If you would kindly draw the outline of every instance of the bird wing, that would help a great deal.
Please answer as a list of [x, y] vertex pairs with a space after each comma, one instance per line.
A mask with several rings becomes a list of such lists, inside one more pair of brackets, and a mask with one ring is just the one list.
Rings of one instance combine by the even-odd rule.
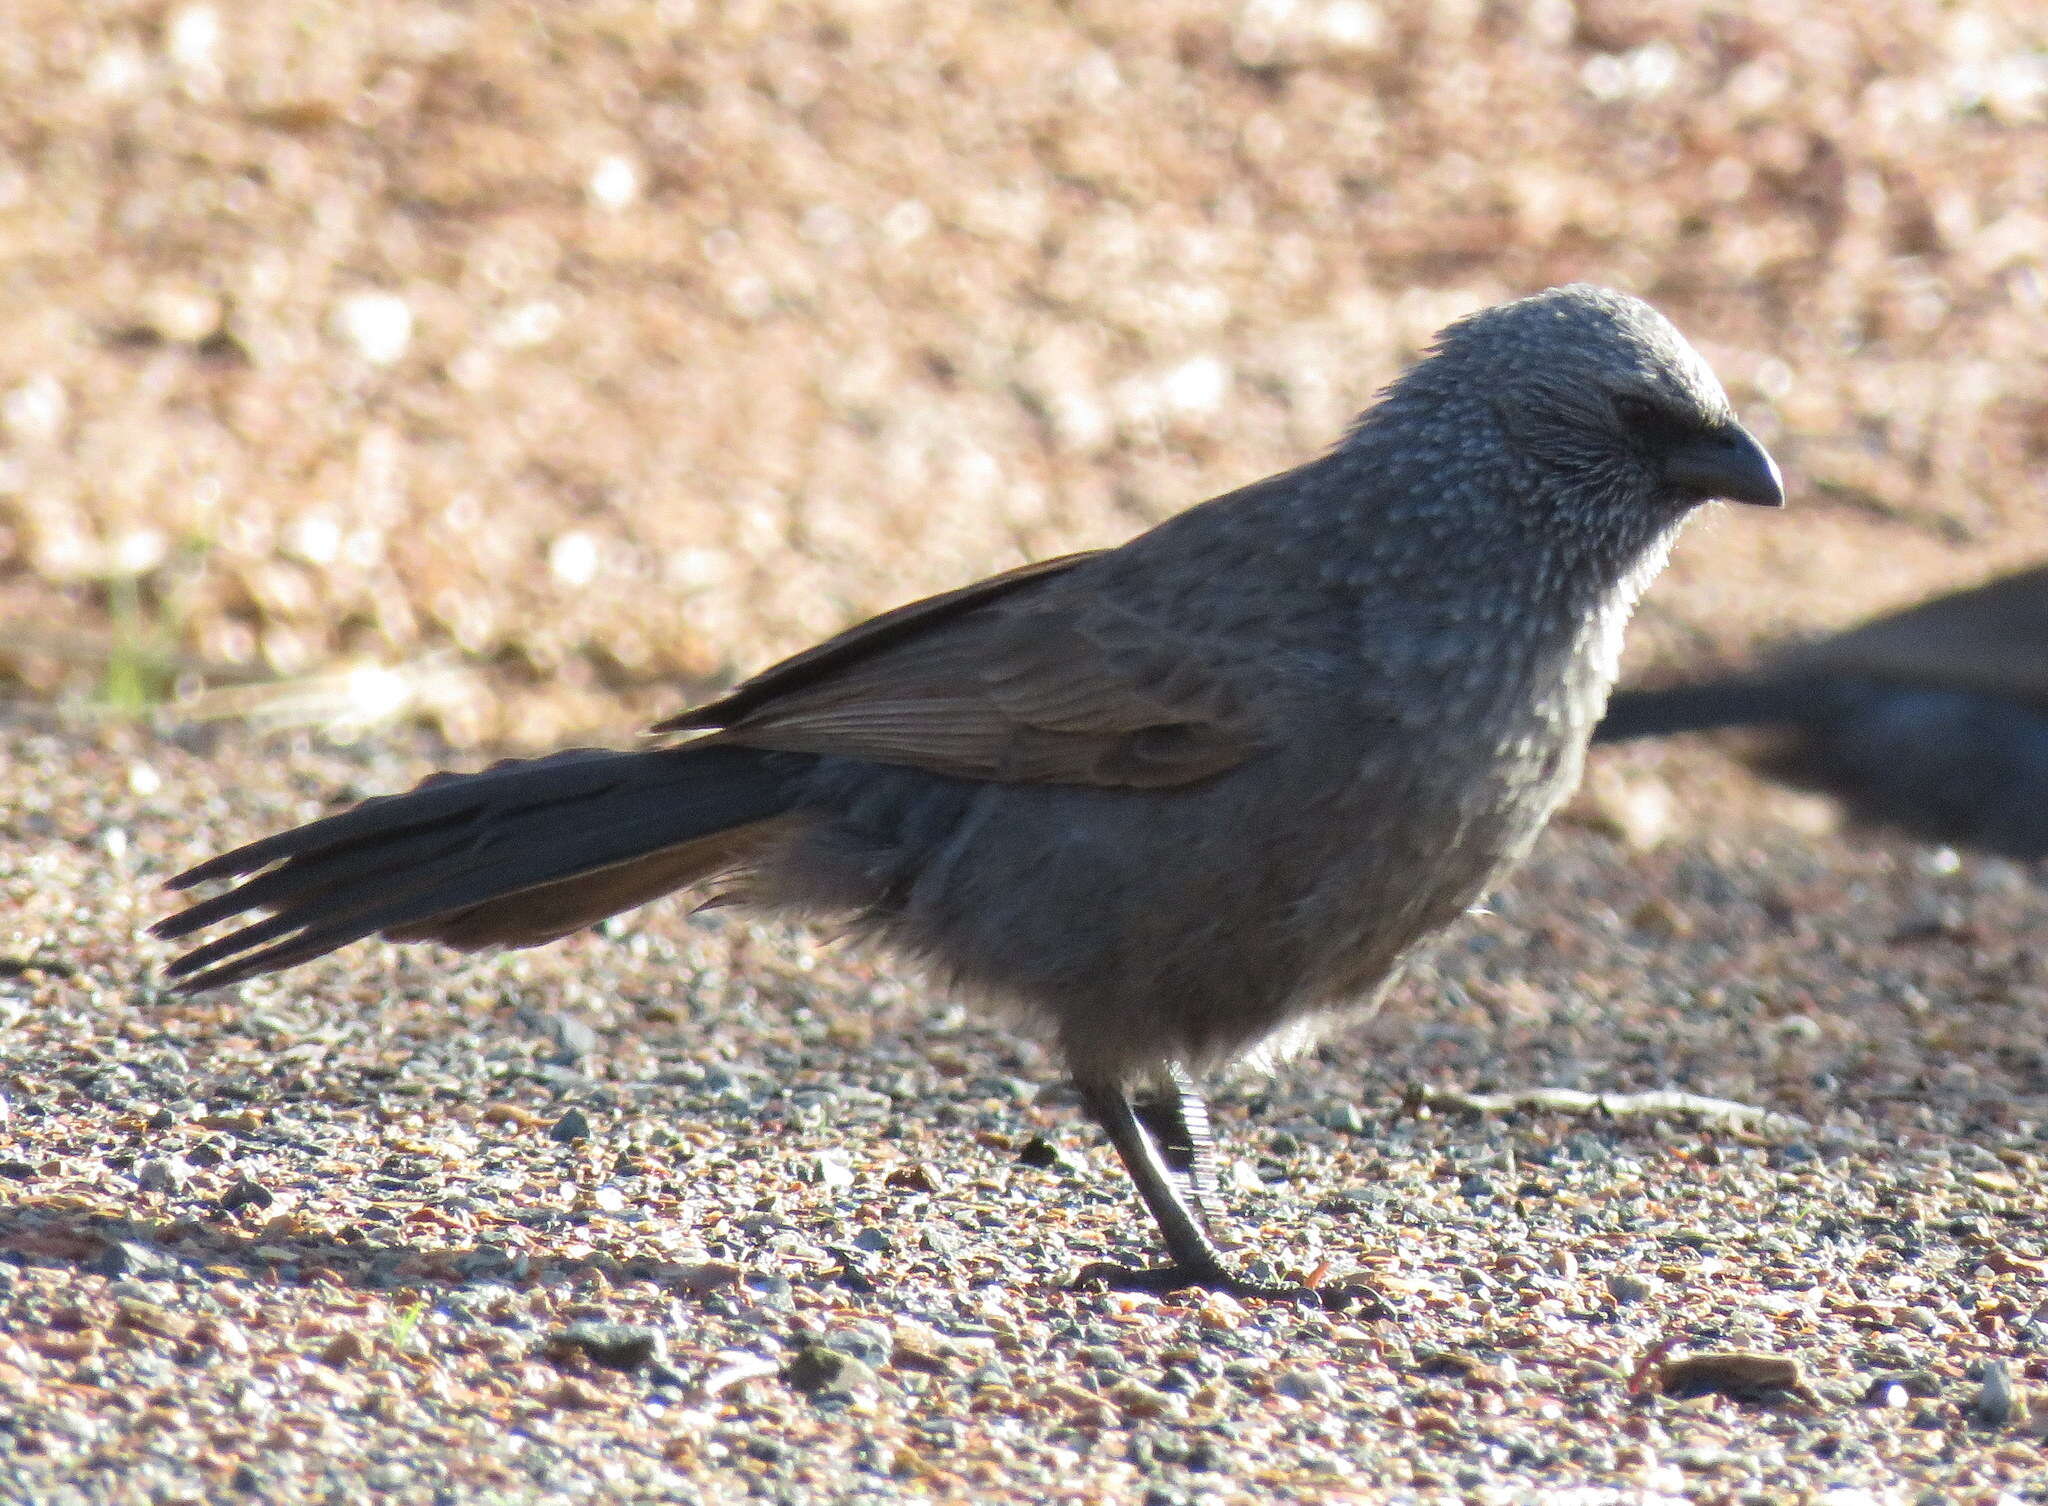
[[657, 723], [649, 731], [659, 733], [732, 727], [756, 708], [830, 677], [835, 672], [976, 609], [989, 606], [1026, 586], [1057, 577], [1104, 551], [1083, 551], [1019, 566], [974, 583], [891, 609], [857, 624], [750, 677], [717, 700]]
[[972, 779], [1126, 787], [1164, 787], [1202, 780], [1242, 762], [1262, 745], [1258, 727], [1234, 676], [1216, 667], [1227, 655], [1199, 635], [1178, 633], [1096, 597], [1045, 589], [1091, 555], [1078, 555], [1033, 565], [884, 614], [756, 676], [719, 701], [660, 724], [655, 731], [714, 730], [711, 740], [762, 749], [857, 758]]

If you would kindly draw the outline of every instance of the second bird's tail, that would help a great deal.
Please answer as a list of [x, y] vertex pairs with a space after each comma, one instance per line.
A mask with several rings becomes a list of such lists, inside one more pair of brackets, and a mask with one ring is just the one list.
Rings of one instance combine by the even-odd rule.
[[1789, 677], [1731, 679], [1653, 690], [1626, 690], [1614, 693], [1592, 739], [1597, 743], [1620, 742], [1642, 737], [1708, 730], [1737, 725], [1799, 725], [1824, 712], [1826, 688]]

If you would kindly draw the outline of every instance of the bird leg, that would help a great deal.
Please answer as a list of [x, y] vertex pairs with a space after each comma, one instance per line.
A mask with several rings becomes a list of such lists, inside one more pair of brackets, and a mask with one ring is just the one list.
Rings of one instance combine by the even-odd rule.
[[1219, 1193], [1219, 1164], [1208, 1106], [1185, 1068], [1175, 1062], [1169, 1066], [1169, 1083], [1133, 1099], [1132, 1108], [1140, 1123], [1152, 1139], [1183, 1194], [1206, 1229], [1226, 1216]]
[[[1230, 1269], [1182, 1188], [1186, 1186], [1200, 1201], [1213, 1194], [1215, 1163], [1205, 1105], [1185, 1074], [1176, 1070], [1171, 1094], [1148, 1098], [1142, 1111], [1125, 1088], [1081, 1084], [1083, 1106], [1108, 1135], [1165, 1241], [1172, 1262], [1161, 1267], [1135, 1268], [1104, 1261], [1089, 1265], [1074, 1284], [1161, 1293], [1196, 1287], [1239, 1296], [1322, 1302], [1322, 1294], [1302, 1285], [1256, 1281]], [[1147, 1121], [1160, 1124], [1170, 1149], [1163, 1151]]]
[[1395, 1314], [1378, 1292], [1353, 1284], [1312, 1287], [1291, 1283], [1258, 1281], [1229, 1269], [1210, 1234], [1209, 1219], [1221, 1219], [1217, 1154], [1206, 1103], [1186, 1070], [1174, 1063], [1168, 1084], [1135, 1100], [1125, 1088], [1079, 1084], [1084, 1107], [1108, 1135], [1165, 1240], [1172, 1261], [1164, 1266], [1143, 1268], [1098, 1261], [1082, 1269], [1074, 1285], [1162, 1293], [1194, 1287], [1245, 1297], [1274, 1298], [1318, 1304], [1332, 1310], [1357, 1309], [1392, 1319]]

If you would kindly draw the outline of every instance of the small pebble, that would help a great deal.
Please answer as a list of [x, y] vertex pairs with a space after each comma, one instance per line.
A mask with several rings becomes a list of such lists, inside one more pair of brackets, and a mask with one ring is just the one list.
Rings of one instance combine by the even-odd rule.
[[1127, 1417], [1151, 1419], [1166, 1416], [1186, 1406], [1183, 1398], [1154, 1388], [1135, 1380], [1125, 1379], [1106, 1389], [1103, 1396]]
[[194, 1168], [184, 1160], [175, 1156], [147, 1158], [136, 1165], [135, 1174], [137, 1182], [144, 1190], [168, 1194], [181, 1192], [191, 1177]]
[[235, 1181], [221, 1196], [217, 1205], [224, 1212], [235, 1212], [245, 1208], [267, 1208], [275, 1202], [274, 1195], [264, 1186], [246, 1176], [238, 1176]]
[[1273, 1391], [1281, 1395], [1303, 1401], [1326, 1400], [1338, 1395], [1338, 1387], [1332, 1378], [1324, 1371], [1302, 1367], [1297, 1367], [1283, 1371], [1272, 1380]]
[[1317, 1115], [1318, 1121], [1326, 1128], [1339, 1133], [1355, 1135], [1363, 1134], [1366, 1129], [1366, 1121], [1356, 1105], [1346, 1100], [1323, 1106]]
[[93, 1269], [111, 1276], [129, 1276], [144, 1279], [165, 1279], [183, 1275], [186, 1268], [177, 1258], [155, 1246], [135, 1241], [110, 1241], [93, 1265]]
[[546, 1031], [556, 1044], [556, 1050], [546, 1059], [553, 1065], [574, 1067], [597, 1051], [601, 1041], [595, 1029], [585, 1020], [578, 1016], [558, 1013], [547, 1016]]
[[1650, 1297], [1654, 1289], [1652, 1283], [1640, 1276], [1624, 1271], [1616, 1271], [1608, 1274], [1605, 1283], [1610, 1296], [1619, 1304], [1627, 1305], [1643, 1301]]
[[872, 1368], [859, 1359], [836, 1349], [814, 1344], [803, 1348], [782, 1368], [781, 1376], [788, 1385], [818, 1401], [842, 1401], [851, 1399], [856, 1393], [877, 1389], [877, 1379]]
[[1069, 1172], [1077, 1170], [1058, 1147], [1043, 1135], [1033, 1135], [1016, 1151], [1016, 1160], [1021, 1164], [1041, 1170], [1058, 1169]]
[[549, 1358], [558, 1360], [579, 1354], [606, 1368], [630, 1372], [659, 1358], [665, 1350], [664, 1335], [652, 1327], [597, 1321], [579, 1321], [551, 1336], [544, 1347]]
[[339, 1368], [360, 1360], [368, 1353], [368, 1348], [359, 1334], [351, 1329], [336, 1335], [320, 1352], [321, 1361], [330, 1366]]
[[2016, 1396], [2006, 1366], [2002, 1361], [1990, 1360], [1981, 1366], [1978, 1389], [1968, 1407], [1973, 1421], [1986, 1428], [2002, 1429], [2025, 1417], [2025, 1409]]
[[1683, 1398], [1716, 1393], [1740, 1400], [1767, 1401], [1811, 1395], [1797, 1359], [1781, 1355], [1744, 1351], [1714, 1351], [1692, 1354], [1664, 1361], [1657, 1371], [1659, 1385], [1666, 1394]]

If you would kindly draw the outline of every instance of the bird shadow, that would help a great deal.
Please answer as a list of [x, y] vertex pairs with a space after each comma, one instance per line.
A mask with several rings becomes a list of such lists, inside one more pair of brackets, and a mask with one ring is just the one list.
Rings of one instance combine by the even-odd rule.
[[[29, 1196], [0, 1211], [0, 1258], [20, 1267], [56, 1268], [133, 1280], [240, 1279], [282, 1286], [328, 1285], [370, 1293], [459, 1286], [493, 1279], [530, 1285], [574, 1287], [594, 1283], [654, 1282], [691, 1295], [702, 1295], [742, 1276], [741, 1268], [718, 1263], [691, 1265], [640, 1258], [618, 1259], [597, 1251], [585, 1256], [551, 1255], [504, 1249], [485, 1241], [442, 1246], [363, 1234], [339, 1237], [249, 1229], [203, 1217], [123, 1217], [78, 1209], [71, 1198]], [[527, 1220], [527, 1227], [543, 1227], [541, 1220]]]

